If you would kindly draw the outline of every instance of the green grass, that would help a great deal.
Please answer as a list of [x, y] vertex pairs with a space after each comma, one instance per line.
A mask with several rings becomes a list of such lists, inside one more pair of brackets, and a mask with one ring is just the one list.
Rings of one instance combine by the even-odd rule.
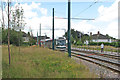
[[8, 62], [8, 51], [7, 46], [2, 45], [2, 66], [3, 70], [2, 77], [5, 78], [93, 78], [98, 77], [94, 74], [89, 72], [89, 70], [81, 63], [79, 64], [77, 63], [72, 59], [67, 56], [69, 55], [58, 51], [53, 51], [49, 49], [36, 47], [21, 47], [21, 51], [19, 54], [19, 48], [14, 46], [11, 46], [11, 64], [9, 67]]

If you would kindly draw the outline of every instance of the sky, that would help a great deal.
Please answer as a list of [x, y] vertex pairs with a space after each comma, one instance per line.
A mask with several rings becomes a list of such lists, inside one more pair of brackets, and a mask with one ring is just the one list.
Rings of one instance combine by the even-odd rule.
[[[79, 18], [92, 19], [96, 19], [94, 20], [77, 20], [71, 19], [71, 28], [82, 32], [86, 34], [89, 34], [91, 31], [93, 35], [94, 34], [96, 34], [99, 30], [100, 32], [100, 33], [105, 35], [108, 34], [113, 37], [116, 38], [118, 38], [118, 1], [120, 1], [120, 0], [110, 0], [112, 1], [106, 0], [91, 0], [87, 1], [79, 0], [71, 0], [71, 17], [74, 18]], [[37, 31], [39, 34], [39, 28], [41, 23], [41, 27], [42, 31], [41, 30], [42, 36], [46, 35], [52, 38], [52, 11], [53, 7], [55, 11], [54, 15], [55, 14], [55, 38], [56, 38], [60, 37], [64, 35], [65, 31], [67, 31], [68, 27], [67, 19], [57, 19], [56, 17], [65, 18], [69, 17], [68, 16], [68, 4], [67, 0], [58, 1], [58, 2], [54, 0], [53, 1], [49, 1], [45, 0], [44, 1], [40, 0], [34, 1], [36, 0], [32, 0], [26, 1], [25, 0], [20, 2], [20, 6], [22, 6], [24, 10], [25, 22], [27, 23], [25, 27], [24, 26], [24, 30], [27, 34], [28, 31], [32, 30], [34, 36], [37, 36]], [[13, 1], [12, 9], [13, 8], [14, 8], [17, 3]], [[1, 21], [2, 19], [2, 17], [0, 16]], [[0, 14], [1, 14], [1, 8], [0, 10]], [[5, 15], [5, 10], [4, 13]]]

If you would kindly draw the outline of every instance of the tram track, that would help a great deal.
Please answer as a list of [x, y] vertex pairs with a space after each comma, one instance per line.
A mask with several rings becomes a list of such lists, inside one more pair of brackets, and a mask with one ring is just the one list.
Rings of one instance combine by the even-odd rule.
[[[71, 48], [71, 56], [73, 56], [81, 59], [95, 64], [106, 68], [113, 71], [118, 73], [119, 75], [120, 73], [120, 61], [119, 63], [120, 59], [119, 60], [120, 56], [118, 55], [105, 54], [101, 54], [96, 52], [88, 51], [82, 51], [78, 49], [73, 48], [75, 49]], [[67, 50], [64, 51], [67, 52]], [[62, 51], [63, 53], [63, 50]]]
[[91, 51], [86, 51], [88, 50], [84, 51], [86, 50], [81, 50], [78, 48], [73, 48], [70, 50], [75, 51], [81, 52], [85, 53], [95, 55], [101, 56], [113, 59], [120, 60], [120, 55], [113, 55], [101, 53], [99, 53]]
[[72, 55], [72, 56], [85, 60], [93, 63], [98, 65], [109, 69], [120, 74], [120, 66], [119, 62], [117, 63], [113, 62], [100, 59], [91, 57], [89, 56], [82, 55], [78, 54], [81, 52], [71, 51]]
[[84, 53], [80, 53], [75, 51], [71, 51], [71, 53], [81, 56], [87, 57], [90, 58], [97, 60], [106, 62], [107, 63], [113, 64], [117, 66], [120, 66], [120, 62], [119, 64], [118, 60], [106, 58], [107, 57], [103, 57], [95, 55], [88, 55]]
[[[73, 56], [81, 59], [95, 64], [106, 68], [111, 70], [120, 74], [120, 63], [118, 59], [119, 58], [116, 59], [115, 57], [114, 59], [109, 57], [109, 58], [105, 56], [95, 55], [89, 55], [86, 53], [80, 52], [79, 50], [75, 50], [71, 49], [71, 56]], [[66, 52], [68, 51], [66, 50], [65, 50]], [[112, 56], [111, 54], [110, 56]], [[99, 57], [98, 58], [98, 56], [99, 56]], [[105, 58], [106, 58], [106, 59], [105, 60]], [[113, 60], [113, 61], [112, 62], [112, 60]]]

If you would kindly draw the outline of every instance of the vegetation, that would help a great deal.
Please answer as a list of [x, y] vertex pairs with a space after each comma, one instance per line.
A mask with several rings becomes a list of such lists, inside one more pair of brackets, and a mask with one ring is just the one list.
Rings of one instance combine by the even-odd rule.
[[[71, 43], [74, 45], [81, 46], [86, 45], [85, 43], [87, 40], [89, 44], [88, 45], [93, 46], [97, 46], [95, 45], [99, 46], [103, 43], [105, 46], [109, 46], [120, 47], [120, 40], [117, 41], [119, 42], [111, 42], [113, 43], [105, 42], [93, 42], [91, 41], [91, 37], [88, 35], [76, 30], [76, 31], [73, 29], [71, 29]], [[105, 35], [110, 38], [115, 40], [116, 39], [112, 37], [107, 34]], [[67, 37], [67, 32], [65, 32], [64, 37], [66, 37], [67, 40], [68, 35]]]
[[67, 56], [69, 55], [58, 51], [53, 51], [49, 49], [37, 47], [38, 46], [25, 47], [21, 47], [21, 52], [19, 55], [19, 48], [15, 46], [10, 45], [11, 49], [11, 64], [9, 67], [8, 62], [8, 53], [7, 46], [4, 46], [3, 44], [2, 53], [2, 66], [3, 70], [2, 72], [3, 78], [93, 78], [98, 77], [92, 73], [90, 73], [88, 69], [81, 63], [79, 64], [72, 59]]
[[12, 10], [12, 17], [11, 21], [12, 29], [22, 31], [20, 30], [24, 29], [25, 25], [26, 24], [24, 19], [25, 19], [24, 15], [24, 11], [22, 7], [21, 8], [19, 4], [18, 3], [15, 7], [15, 10]]
[[109, 46], [120, 47], [120, 44], [119, 46], [120, 42], [111, 42], [113, 43], [105, 42], [90, 42], [89, 45], [96, 45], [100, 46], [102, 43], [107, 46]]
[[[21, 31], [22, 29], [25, 25], [24, 20], [24, 15], [23, 17], [24, 11], [22, 8], [22, 6], [21, 8], [19, 4], [15, 6], [15, 11], [13, 8], [9, 8], [11, 7], [11, 3], [13, 3], [8, 1], [10, 0], [8, 0], [7, 4], [8, 4], [7, 8], [5, 5], [4, 9], [3, 8], [3, 4], [1, 8], [2, 8], [2, 22], [1, 20], [2, 28], [4, 30], [6, 25], [8, 29], [6, 31], [3, 31], [5, 33], [2, 33], [6, 35], [5, 36], [1, 38], [4, 38], [5, 42], [4, 43], [6, 43], [6, 41], [8, 41], [8, 46], [9, 60], [9, 65], [10, 63], [10, 52], [11, 54], [10, 50], [10, 46], [9, 48], [10, 44], [11, 43], [17, 45], [18, 45], [16, 42], [16, 41], [20, 42], [19, 43], [19, 51], [20, 53], [21, 38], [22, 40], [21, 35], [22, 35]], [[5, 24], [4, 19], [5, 18], [3, 13], [3, 9], [4, 10], [7, 10], [5, 8], [9, 9], [8, 10], [7, 14], [8, 16], [8, 24]], [[8, 39], [8, 40], [5, 40], [6, 36]], [[14, 30], [11, 32], [10, 31], [10, 29]], [[12, 40], [11, 41], [13, 42], [10, 42], [10, 39], [14, 39]], [[13, 37], [12, 33], [13, 31], [14, 36]], [[18, 37], [17, 36], [16, 38], [16, 33], [17, 33]], [[6, 2], [4, 3], [6, 4]], [[16, 32], [17, 30], [18, 32]], [[17, 39], [17, 38], [19, 39], [18, 40]], [[2, 1], [1, 2], [2, 4]], [[11, 36], [12, 35], [12, 38]]]
[[[89, 42], [90, 38], [89, 40], [89, 35], [83, 33], [76, 30], [76, 31], [73, 29], [71, 29], [71, 43], [75, 45], [79, 45], [77, 44], [83, 45], [86, 40], [88, 40]], [[67, 40], [67, 32], [65, 32], [64, 37], [66, 37]], [[81, 40], [80, 38], [81, 35]]]
[[[80, 45], [75, 46], [77, 45], [72, 45], [72, 47], [75, 47], [83, 49], [88, 49], [93, 51], [96, 50], [101, 50], [101, 47], [99, 46], [94, 45], [88, 46], [89, 45], [84, 45], [80, 46]], [[120, 52], [120, 48], [112, 47], [114, 46], [104, 46], [104, 51], [116, 52]]]
[[[23, 42], [24, 40], [23, 39], [23, 35], [24, 33], [22, 31], [20, 35], [17, 35], [21, 32], [19, 31], [15, 31], [14, 29], [10, 29], [10, 44], [17, 46], [19, 46], [19, 39], [20, 41], [21, 47], [22, 45], [25, 46], [32, 45], [36, 44], [36, 41], [30, 36], [31, 35], [25, 34], [29, 36], [26, 36], [30, 38], [29, 42]], [[8, 38], [7, 40], [8, 36], [7, 38], [8, 35], [7, 31], [8, 33], [8, 29], [2, 29], [2, 44], [8, 44]]]
[[[22, 39], [22, 35], [19, 36], [19, 38], [18, 38], [18, 34], [17, 36], [18, 32], [14, 30], [12, 30], [10, 28], [10, 43], [17, 46], [19, 45], [19, 41], [17, 40], [21, 39], [19, 40], [24, 41]], [[2, 42], [3, 44], [7, 44], [8, 42], [7, 35], [8, 37], [7, 31], [8, 33], [8, 29], [3, 29], [2, 32]], [[21, 42], [21, 43], [22, 43], [23, 42]]]

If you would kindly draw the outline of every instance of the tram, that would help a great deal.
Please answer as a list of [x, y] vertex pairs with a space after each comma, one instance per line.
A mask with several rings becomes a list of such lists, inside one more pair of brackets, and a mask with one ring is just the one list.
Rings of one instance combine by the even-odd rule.
[[60, 38], [56, 39], [56, 48], [57, 50], [61, 50], [65, 51], [66, 49], [66, 39], [63, 37], [58, 37]]

